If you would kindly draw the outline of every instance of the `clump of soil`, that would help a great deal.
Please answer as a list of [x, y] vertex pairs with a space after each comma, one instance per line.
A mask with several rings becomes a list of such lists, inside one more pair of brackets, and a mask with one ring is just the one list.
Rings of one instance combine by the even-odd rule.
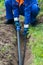
[[[13, 25], [5, 25], [5, 24], [0, 24], [0, 65], [18, 65], [18, 53], [17, 53], [17, 50], [18, 48], [17, 48], [17, 36], [16, 36], [16, 32], [14, 28]], [[25, 62], [24, 62], [24, 65], [28, 65], [28, 64], [31, 64], [31, 61], [32, 61], [32, 54], [31, 54], [31, 50], [30, 47], [28, 47], [28, 45], [26, 46], [26, 55], [25, 55]], [[24, 49], [24, 40], [23, 40], [23, 36], [21, 35], [20, 41], [21, 40], [21, 50], [23, 52], [23, 49]], [[29, 41], [28, 41], [29, 42]], [[27, 44], [28, 44], [28, 43]], [[23, 55], [23, 54], [22, 55]]]
[[41, 17], [38, 17], [38, 21], [39, 23], [43, 23], [43, 16], [39, 16]]

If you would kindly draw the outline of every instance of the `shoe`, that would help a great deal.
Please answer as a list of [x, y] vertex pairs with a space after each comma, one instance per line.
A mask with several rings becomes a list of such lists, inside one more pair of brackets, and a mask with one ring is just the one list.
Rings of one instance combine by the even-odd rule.
[[7, 20], [4, 24], [13, 24], [14, 23], [14, 19], [9, 19], [11, 20]]
[[30, 23], [32, 27], [33, 25], [35, 27], [38, 23], [38, 21], [36, 19], [34, 22]]

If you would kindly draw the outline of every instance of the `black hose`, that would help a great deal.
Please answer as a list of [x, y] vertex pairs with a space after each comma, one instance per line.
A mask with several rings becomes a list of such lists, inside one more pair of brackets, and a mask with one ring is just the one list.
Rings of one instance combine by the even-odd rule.
[[20, 41], [20, 37], [18, 29], [17, 31], [17, 36], [18, 48], [18, 61], [19, 61], [18, 65], [22, 65], [22, 63], [21, 52]]
[[26, 45], [27, 41], [26, 38], [26, 34], [24, 37], [24, 51], [22, 61], [22, 65], [24, 65], [25, 56], [26, 52]]

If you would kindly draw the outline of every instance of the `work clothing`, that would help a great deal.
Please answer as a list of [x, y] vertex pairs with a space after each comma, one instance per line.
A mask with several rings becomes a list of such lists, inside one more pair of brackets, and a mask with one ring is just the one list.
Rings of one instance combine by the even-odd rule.
[[6, 12], [6, 18], [8, 19], [12, 19], [16, 17], [20, 18], [19, 17], [19, 15], [21, 15], [25, 16], [25, 21], [24, 22], [25, 24], [29, 24], [29, 23], [34, 21], [39, 11], [39, 8], [37, 4], [38, 4], [37, 1], [38, 0], [24, 0], [24, 2], [19, 8], [18, 4], [19, 3], [14, 0], [5, 0]]
[[40, 8], [39, 10], [38, 1], [36, 0], [5, 0], [6, 12], [6, 16], [7, 20], [13, 19], [13, 17], [15, 22], [18, 21], [19, 21], [19, 15], [23, 15], [25, 17], [24, 24], [26, 27], [23, 28], [28, 28], [28, 24], [33, 23], [31, 22], [35, 22], [36, 18], [37, 14], [38, 15]]

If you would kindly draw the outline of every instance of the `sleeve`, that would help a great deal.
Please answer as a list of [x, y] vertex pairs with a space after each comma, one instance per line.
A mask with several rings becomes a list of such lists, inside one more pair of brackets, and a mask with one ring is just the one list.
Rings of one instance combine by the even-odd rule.
[[14, 18], [17, 17], [19, 17], [19, 7], [15, 5], [13, 9]]
[[12, 4], [13, 12], [14, 18], [20, 17], [19, 16], [19, 7], [18, 2], [15, 1], [17, 0], [12, 0]]
[[38, 4], [38, 0], [32, 0], [32, 3]]
[[29, 24], [31, 20], [31, 8], [29, 6], [25, 6], [25, 19], [24, 24]]

